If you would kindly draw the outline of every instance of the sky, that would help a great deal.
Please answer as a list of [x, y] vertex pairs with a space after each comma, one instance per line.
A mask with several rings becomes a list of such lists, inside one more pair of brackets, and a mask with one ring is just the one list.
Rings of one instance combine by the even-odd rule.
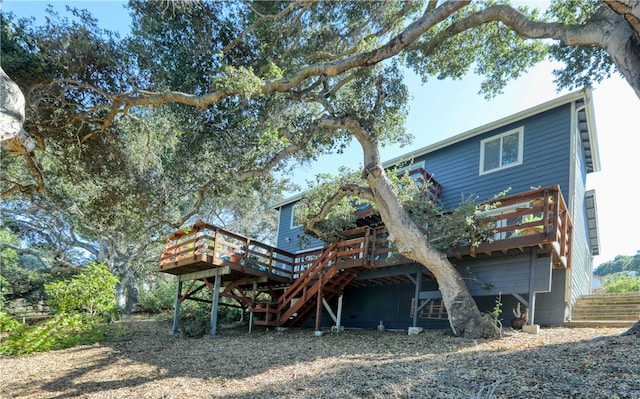
[[[617, 255], [634, 255], [640, 248], [640, 100], [622, 77], [617, 75], [595, 86], [593, 91], [595, 116], [601, 163], [601, 171], [587, 176], [587, 189], [596, 189], [600, 244], [600, 255], [594, 258], [595, 265], [611, 260]], [[502, 94], [488, 101], [478, 94], [480, 86], [480, 77], [469, 75], [458, 81], [432, 79], [425, 85], [414, 75], [409, 73], [406, 80], [412, 99], [406, 127], [415, 137], [414, 143], [408, 147], [391, 146], [382, 150], [383, 160], [389, 160], [417, 148], [432, 144], [563, 95], [568, 91], [557, 92], [551, 72], [555, 67], [550, 63], [544, 63], [537, 66], [524, 76], [508, 85]], [[65, 4], [88, 9], [98, 20], [101, 27], [127, 33], [130, 19], [122, 1], [86, 1], [69, 2], [14, 0], [0, 0], [0, 9], [11, 12], [20, 17], [36, 17], [38, 22], [42, 22], [47, 5], [52, 4], [55, 10], [64, 11]], [[293, 176], [294, 181], [303, 186], [319, 172], [328, 173], [337, 172], [339, 165], [357, 167], [362, 161], [362, 151], [357, 145], [352, 145], [344, 154], [324, 157], [315, 163], [298, 169]]]

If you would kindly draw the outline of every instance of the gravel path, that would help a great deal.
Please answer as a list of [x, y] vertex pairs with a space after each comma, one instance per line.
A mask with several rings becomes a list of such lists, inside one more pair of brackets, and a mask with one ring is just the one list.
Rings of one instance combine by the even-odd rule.
[[640, 398], [640, 347], [637, 336], [619, 336], [625, 329], [554, 328], [544, 329], [537, 336], [505, 329], [504, 338], [495, 340], [472, 340], [453, 337], [448, 331], [432, 330], [413, 336], [401, 332], [350, 330], [340, 333], [326, 333], [322, 338], [314, 337], [312, 330], [292, 330], [284, 332], [255, 332], [251, 335], [226, 329], [217, 339], [187, 339], [168, 336], [170, 325], [138, 317], [125, 319], [109, 342], [14, 358], [0, 358], [0, 398], [337, 398]]

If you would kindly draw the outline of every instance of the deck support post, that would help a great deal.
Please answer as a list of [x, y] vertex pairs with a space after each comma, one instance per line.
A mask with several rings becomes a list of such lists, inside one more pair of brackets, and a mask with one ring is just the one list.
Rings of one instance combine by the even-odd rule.
[[217, 315], [219, 303], [219, 297], [221, 282], [221, 276], [216, 273], [214, 284], [214, 291], [212, 297], [212, 308], [210, 322], [210, 330], [209, 337], [216, 337], [217, 327]]
[[248, 333], [250, 334], [252, 333], [253, 317], [253, 310], [255, 307], [257, 292], [257, 283], [255, 280], [253, 283], [253, 288], [252, 301], [250, 309], [249, 322]]
[[321, 324], [322, 306], [323, 300], [322, 283], [323, 285], [322, 278], [322, 273], [318, 273], [318, 282], [319, 286], [317, 295], [316, 318], [314, 336], [318, 337], [322, 336]]
[[177, 292], [175, 304], [172, 331], [171, 329], [170, 335], [174, 335], [178, 333], [179, 327], [179, 317], [180, 313], [181, 297], [182, 285], [183, 283], [181, 279], [179, 279], [178, 282]]
[[343, 294], [340, 294], [338, 298], [337, 312], [336, 317], [337, 318], [336, 322], [336, 326], [338, 330], [340, 330], [341, 324], [342, 309], [343, 303]]
[[[419, 310], [419, 306], [420, 292], [422, 284], [422, 270], [418, 270], [416, 277], [415, 286], [414, 303], [413, 316], [412, 327], [417, 327], [418, 314]], [[421, 269], [423, 267], [420, 265], [417, 266]]]
[[537, 257], [537, 247], [533, 246], [530, 257], [530, 265], [529, 288], [529, 319], [527, 324], [534, 325], [536, 292], [534, 291], [535, 269], [535, 261]]

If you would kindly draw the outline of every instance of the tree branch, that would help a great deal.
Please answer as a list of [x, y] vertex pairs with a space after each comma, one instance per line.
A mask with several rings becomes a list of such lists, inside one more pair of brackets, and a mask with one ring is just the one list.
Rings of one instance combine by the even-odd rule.
[[361, 186], [357, 184], [348, 184], [343, 186], [327, 201], [323, 205], [319, 213], [315, 215], [309, 215], [305, 227], [321, 238], [323, 236], [323, 232], [317, 227], [318, 223], [324, 220], [327, 216], [332, 207], [336, 205], [344, 198], [348, 196], [356, 196], [360, 198], [373, 201], [375, 200], [374, 195], [370, 188], [365, 186]]
[[[427, 42], [418, 44], [413, 47], [422, 51], [425, 56], [430, 54], [447, 39], [460, 33], [490, 22], [499, 21], [505, 24], [520, 36], [526, 39], [556, 39], [569, 46], [590, 45], [600, 47], [609, 53], [618, 69], [640, 98], [640, 73], [637, 66], [640, 65], [640, 42], [637, 35], [637, 31], [633, 29], [633, 23], [626, 20], [619, 14], [611, 8], [603, 6], [585, 23], [580, 25], [567, 25], [560, 23], [555, 23], [534, 21], [510, 6], [504, 5], [496, 5], [480, 11], [454, 23]], [[636, 9], [640, 15], [640, 5]]]
[[[310, 65], [291, 75], [281, 78], [269, 80], [260, 80], [257, 96], [280, 92], [286, 92], [300, 85], [309, 78], [320, 76], [335, 76], [355, 67], [370, 66], [396, 55], [413, 43], [424, 33], [451, 15], [456, 11], [466, 6], [471, 0], [458, 1], [450, 0], [432, 10], [427, 10], [423, 16], [409, 25], [399, 34], [391, 39], [385, 44], [373, 50], [346, 57], [335, 61]], [[162, 105], [169, 103], [178, 103], [198, 107], [203, 109], [228, 97], [240, 94], [239, 90], [231, 87], [227, 87], [200, 96], [176, 91], [160, 92], [154, 92], [139, 90], [129, 93], [108, 96], [112, 103], [109, 118], [113, 119], [114, 115], [122, 112], [122, 107]], [[108, 125], [111, 121], [104, 121]]]
[[640, 38], [640, 3], [636, 0], [603, 0], [603, 3], [610, 7], [615, 13], [622, 15], [624, 19], [628, 22], [636, 33], [639, 40]]
[[241, 41], [243, 37], [249, 33], [261, 24], [268, 21], [273, 21], [278, 20], [282, 18], [288, 14], [301, 7], [305, 9], [316, 0], [300, 0], [292, 3], [276, 15], [266, 15], [262, 16], [250, 26], [244, 30], [230, 43], [221, 50], [222, 53], [226, 53], [237, 45]]

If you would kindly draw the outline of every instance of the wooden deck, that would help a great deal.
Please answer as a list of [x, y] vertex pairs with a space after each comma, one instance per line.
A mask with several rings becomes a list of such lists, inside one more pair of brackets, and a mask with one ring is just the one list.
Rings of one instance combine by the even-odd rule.
[[[326, 249], [305, 251], [294, 254], [203, 222], [199, 222], [189, 228], [175, 232], [170, 236], [160, 260], [159, 272], [177, 275], [187, 275], [194, 278], [210, 277], [216, 274], [227, 275], [232, 279], [240, 275], [263, 277], [283, 283], [295, 281]], [[495, 208], [486, 214], [487, 221], [494, 226], [492, 236], [482, 240], [471, 235], [465, 243], [448, 251], [449, 257], [459, 259], [465, 256], [475, 257], [481, 254], [489, 256], [494, 252], [523, 251], [525, 247], [537, 246], [548, 251], [553, 257], [555, 266], [570, 267], [572, 225], [564, 200], [558, 187], [549, 187], [500, 199]], [[387, 239], [387, 232], [384, 226], [373, 227], [363, 226], [343, 233], [344, 239], [337, 243], [336, 262], [343, 268], [378, 268], [407, 263], [406, 259], [399, 255]]]
[[[299, 324], [322, 306], [321, 301], [341, 294], [345, 287], [353, 282], [360, 270], [386, 268], [414, 262], [401, 256], [388, 240], [388, 233], [384, 225], [365, 225], [343, 233], [343, 239], [327, 247], [294, 254], [203, 222], [199, 223], [171, 235], [160, 260], [159, 271], [178, 276], [180, 282], [192, 281], [185, 293], [179, 292], [180, 301], [187, 299], [201, 300], [194, 295], [205, 287], [214, 293], [211, 278], [224, 289], [219, 294], [242, 302], [261, 318], [253, 322], [258, 325], [282, 326]], [[460, 245], [447, 252], [452, 260], [467, 257], [490, 256], [495, 253], [502, 254], [524, 252], [527, 248], [535, 246], [540, 254], [552, 257], [555, 268], [570, 268], [571, 262], [572, 224], [559, 187], [555, 186], [503, 198], [492, 204], [491, 210], [481, 215], [492, 228], [489, 237], [470, 236]], [[254, 302], [258, 291], [269, 291], [274, 302]]]

